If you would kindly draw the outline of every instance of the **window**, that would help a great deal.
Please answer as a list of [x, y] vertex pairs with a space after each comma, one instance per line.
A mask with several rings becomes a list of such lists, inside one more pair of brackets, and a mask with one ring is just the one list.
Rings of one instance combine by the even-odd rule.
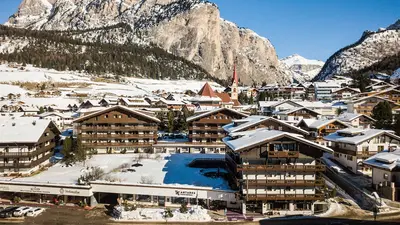
[[384, 150], [384, 146], [378, 146], [377, 149], [378, 147], [378, 152], [380, 152]]
[[105, 115], [104, 118], [108, 118], [108, 115]]
[[278, 127], [279, 131], [282, 131], [283, 130], [282, 126], [280, 126]]
[[388, 180], [389, 177], [387, 173], [384, 173], [383, 178], [386, 180]]

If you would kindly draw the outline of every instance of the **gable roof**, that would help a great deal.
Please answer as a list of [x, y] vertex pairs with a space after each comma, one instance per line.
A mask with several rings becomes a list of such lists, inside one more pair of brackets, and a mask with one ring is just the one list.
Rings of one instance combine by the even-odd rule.
[[309, 132], [306, 131], [300, 128], [289, 124], [283, 121], [276, 119], [272, 117], [265, 117], [263, 118], [259, 116], [256, 117], [255, 116], [253, 120], [252, 117], [249, 121], [244, 123], [240, 125], [235, 127], [233, 124], [233, 123], [223, 126], [223, 128], [226, 132], [231, 133], [239, 132], [245, 129], [250, 127], [255, 126], [264, 122], [268, 121], [272, 121], [300, 132], [301, 133], [305, 135], [309, 135]]
[[142, 106], [142, 107], [146, 106], [150, 106], [150, 104], [143, 98], [121, 98], [120, 100], [124, 102], [129, 106]]
[[217, 92], [215, 93], [217, 97], [219, 97], [222, 101], [222, 103], [232, 103], [233, 105], [233, 101], [232, 101], [230, 96], [229, 94], [224, 92], [220, 93]]
[[321, 114], [313, 110], [306, 107], [295, 107], [297, 108], [293, 108], [285, 111], [280, 111], [275, 114], [281, 114], [285, 115], [301, 110], [306, 110], [314, 113], [318, 115], [322, 115]]
[[[242, 132], [241, 137], [232, 140], [230, 136], [223, 139], [223, 142], [233, 150], [238, 151], [267, 141], [271, 141], [279, 138], [286, 137], [319, 149], [326, 152], [333, 153], [331, 149], [327, 147], [305, 139], [305, 138], [300, 135], [281, 131], [274, 130], [270, 130], [263, 128], [252, 131], [248, 132]], [[238, 135], [236, 132], [232, 135]]]
[[36, 118], [28, 117], [18, 117], [12, 118], [8, 117], [4, 118], [0, 117], [0, 143], [36, 143], [40, 138], [46, 129], [50, 126], [55, 129], [55, 131], [59, 132], [58, 128], [54, 124], [51, 120], [41, 120]]
[[372, 121], [376, 121], [371, 117], [363, 114], [350, 113], [346, 112], [341, 114], [336, 118], [339, 119], [341, 121], [346, 122], [350, 122], [360, 117], [364, 117]]
[[211, 87], [207, 81], [204, 86], [201, 89], [198, 94], [201, 96], [206, 96], [214, 98], [218, 97], [217, 96], [214, 91]]
[[332, 123], [337, 122], [347, 127], [350, 127], [350, 125], [337, 119], [326, 120], [322, 119], [317, 120], [313, 119], [302, 119], [298, 124], [298, 125], [304, 122], [308, 128], [318, 129], [324, 126]]
[[332, 91], [332, 93], [334, 93], [344, 90], [348, 89], [349, 90], [355, 91], [356, 92], [361, 93], [360, 89], [358, 88], [342, 87], [344, 88], [340, 88]]
[[[324, 140], [335, 142], [339, 142], [343, 143], [354, 144], [356, 145], [373, 138], [384, 134], [389, 136], [400, 141], [400, 137], [394, 134], [394, 131], [389, 130], [367, 129], [363, 130], [351, 128], [347, 129], [344, 129], [328, 135], [324, 137]], [[356, 135], [354, 136], [349, 136], [351, 137], [344, 136], [340, 136], [339, 133], [352, 133]]]
[[231, 109], [227, 108], [216, 108], [218, 109], [211, 110], [204, 113], [198, 114], [200, 115], [195, 115], [188, 118], [187, 119], [186, 121], [189, 122], [193, 121], [206, 116], [222, 111], [226, 110], [227, 111], [238, 114], [239, 115], [244, 117], [248, 117], [248, 115], [244, 113]]
[[363, 164], [378, 168], [389, 170], [391, 171], [396, 168], [400, 168], [400, 149], [399, 149], [392, 152], [382, 152], [378, 153], [363, 161]]
[[74, 123], [83, 121], [84, 120], [91, 118], [95, 116], [100, 115], [104, 113], [119, 109], [124, 110], [130, 113], [138, 115], [154, 121], [155, 122], [159, 123], [160, 121], [159, 119], [153, 116], [148, 115], [138, 110], [136, 110], [123, 106], [119, 105], [111, 107], [107, 108], [106, 108], [102, 110], [91, 113], [76, 119], [73, 121]]

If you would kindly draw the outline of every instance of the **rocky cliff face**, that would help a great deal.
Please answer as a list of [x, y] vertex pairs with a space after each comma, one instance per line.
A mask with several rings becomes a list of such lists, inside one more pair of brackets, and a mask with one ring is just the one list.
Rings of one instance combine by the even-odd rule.
[[388, 60], [394, 62], [400, 53], [400, 20], [386, 28], [382, 28], [375, 32], [369, 31], [365, 31], [361, 38], [357, 42], [339, 50], [329, 58], [319, 74], [313, 80], [322, 80], [329, 79], [336, 75], [348, 75], [364, 71], [373, 70], [377, 72], [388, 69]]
[[[237, 60], [239, 77], [242, 82], [248, 84], [265, 82], [272, 83], [286, 83], [291, 79], [280, 66], [275, 50], [268, 39], [261, 37], [251, 30], [240, 28], [231, 22], [221, 19], [219, 9], [215, 4], [202, 0], [24, 0], [17, 11], [5, 25], [21, 28], [44, 30], [86, 30], [78, 36], [87, 41], [95, 41], [99, 40], [103, 42], [122, 44], [130, 42], [144, 44], [155, 44], [160, 47], [175, 55], [183, 57], [201, 66], [213, 76], [223, 79], [230, 79], [235, 59]], [[127, 24], [131, 27], [131, 32], [118, 32], [118, 29], [101, 30], [103, 28], [122, 23]]]

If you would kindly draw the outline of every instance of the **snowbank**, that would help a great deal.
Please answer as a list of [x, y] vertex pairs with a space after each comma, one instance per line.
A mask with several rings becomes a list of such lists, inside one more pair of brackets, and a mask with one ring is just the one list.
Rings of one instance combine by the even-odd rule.
[[172, 211], [173, 217], [169, 218], [165, 218], [165, 210], [163, 209], [143, 208], [139, 208], [135, 210], [131, 211], [124, 211], [123, 207], [117, 207], [121, 212], [121, 217], [114, 220], [121, 221], [153, 221], [158, 222], [156, 221], [181, 222], [208, 222], [212, 221], [211, 217], [208, 214], [206, 209], [204, 209], [200, 206], [194, 206], [189, 209], [187, 213], [182, 213], [177, 209]]

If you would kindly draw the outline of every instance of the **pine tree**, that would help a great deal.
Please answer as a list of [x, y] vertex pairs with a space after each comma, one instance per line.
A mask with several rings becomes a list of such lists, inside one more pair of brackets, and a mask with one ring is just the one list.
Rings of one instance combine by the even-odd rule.
[[265, 101], [266, 97], [266, 92], [263, 91], [259, 93], [258, 97], [257, 102], [261, 101]]
[[174, 122], [175, 116], [174, 118], [174, 113], [171, 109], [168, 113], [168, 129], [169, 133], [172, 133], [174, 130], [174, 124], [175, 120]]
[[64, 140], [63, 144], [63, 148], [61, 152], [64, 155], [63, 160], [66, 165], [69, 165], [73, 163], [75, 161], [73, 160], [74, 156], [72, 152], [73, 142], [73, 141], [72, 137], [68, 137]]
[[392, 127], [393, 117], [392, 113], [392, 109], [390, 105], [387, 101], [383, 101], [385, 102], [380, 102], [373, 108], [372, 113], [372, 118], [376, 120], [374, 123], [375, 130], [376, 129], [389, 129]]
[[365, 74], [355, 74], [351, 75], [352, 80], [353, 78], [353, 82], [352, 86], [355, 88], [359, 88], [361, 92], [365, 92], [366, 91], [366, 87], [370, 85], [371, 83], [371, 79], [368, 73], [363, 73]]
[[41, 106], [39, 109], [39, 114], [41, 114], [45, 112], [44, 108]]
[[395, 121], [393, 125], [393, 129], [396, 133], [396, 134], [400, 136], [400, 114], [397, 114], [395, 117]]

